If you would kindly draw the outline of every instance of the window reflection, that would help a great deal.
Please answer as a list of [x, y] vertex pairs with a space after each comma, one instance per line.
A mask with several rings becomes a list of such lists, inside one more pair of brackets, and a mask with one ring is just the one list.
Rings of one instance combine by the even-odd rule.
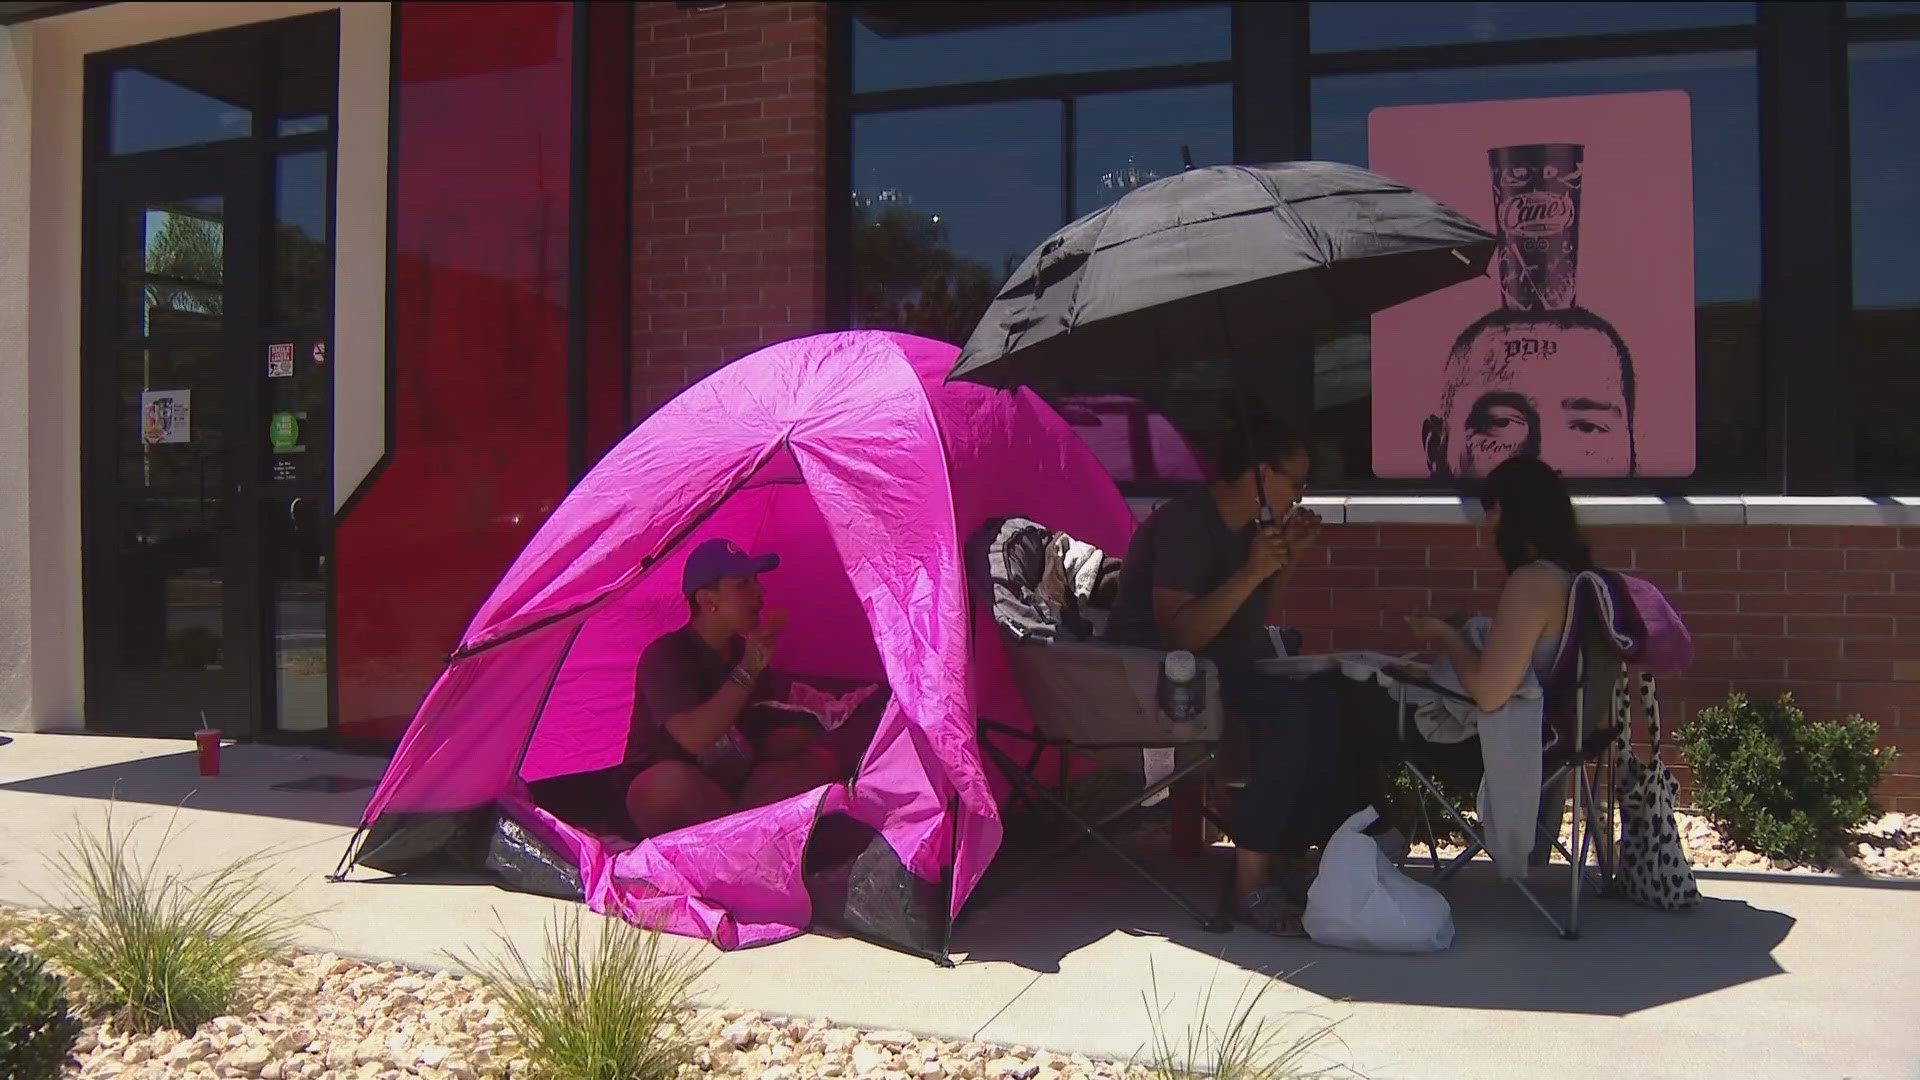
[[[1693, 132], [1698, 435], [1697, 478], [1742, 481], [1760, 476], [1766, 455], [1759, 315], [1760, 261], [1757, 90], [1753, 54], [1739, 53], [1318, 78], [1313, 85], [1313, 156], [1367, 165], [1367, 117], [1375, 107], [1681, 88], [1690, 94]], [[1315, 359], [1316, 470], [1330, 479], [1363, 480], [1371, 477], [1371, 347], [1367, 322], [1318, 335]]]
[[128, 67], [113, 71], [110, 82], [109, 154], [119, 155], [245, 138], [251, 135], [253, 120], [252, 102], [248, 100], [250, 70], [223, 63], [216, 69], [229, 74], [221, 81], [152, 73]]
[[1913, 118], [1920, 113], [1920, 41], [1855, 44], [1850, 51], [1853, 294], [1857, 366], [1856, 474], [1865, 481], [1920, 477], [1920, 433], [1913, 425], [1912, 404], [1920, 394], [1920, 279], [1912, 270], [1914, 252], [1920, 249], [1920, 218], [1912, 212], [1920, 159], [1913, 136]]
[[1323, 2], [1310, 5], [1311, 46], [1316, 53], [1664, 30], [1752, 23], [1756, 5], [1739, 2], [1651, 3], [1584, 2], [1526, 3], [1518, 2]]
[[274, 230], [270, 242], [272, 250], [272, 322], [313, 326], [325, 321], [331, 269], [327, 244], [329, 203], [328, 199], [329, 151], [318, 150], [280, 155], [274, 162]]
[[142, 335], [209, 331], [221, 328], [224, 310], [224, 209], [221, 197], [207, 196], [129, 209], [122, 218], [121, 308], [123, 329]]
[[960, 344], [1013, 266], [1062, 223], [1061, 105], [1048, 100], [876, 114], [855, 118], [852, 201], [853, 321], [856, 326], [898, 329]]
[[1232, 87], [1221, 85], [1080, 96], [1075, 103], [1075, 217], [1081, 216], [1117, 200], [1128, 191], [1160, 177], [1176, 174], [1184, 167], [1182, 146], [1189, 147], [1197, 166], [1232, 162]]
[[284, 732], [314, 732], [326, 730], [329, 715], [325, 537], [328, 524], [319, 497], [299, 497], [262, 503], [262, 532], [272, 595], [274, 670], [277, 729]]
[[[112, 525], [117, 537], [119, 660], [128, 667], [219, 670], [224, 658], [224, 579], [227, 508], [223, 461], [226, 454], [222, 356], [209, 347], [123, 349], [116, 358], [117, 407], [112, 446], [119, 491]], [[155, 410], [164, 410], [163, 430], [149, 430]]]
[[854, 92], [865, 92], [1045, 75], [1228, 60], [1231, 52], [1230, 8], [1226, 4], [1191, 4], [1123, 15], [1010, 24], [937, 33], [912, 33], [909, 24], [857, 18], [854, 23]]

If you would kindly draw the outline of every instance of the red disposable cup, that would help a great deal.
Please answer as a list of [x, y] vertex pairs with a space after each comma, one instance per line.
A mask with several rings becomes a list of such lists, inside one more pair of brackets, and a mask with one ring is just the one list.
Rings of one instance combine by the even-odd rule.
[[203, 729], [195, 733], [198, 750], [199, 774], [205, 776], [219, 776], [220, 758], [221, 731], [217, 729]]

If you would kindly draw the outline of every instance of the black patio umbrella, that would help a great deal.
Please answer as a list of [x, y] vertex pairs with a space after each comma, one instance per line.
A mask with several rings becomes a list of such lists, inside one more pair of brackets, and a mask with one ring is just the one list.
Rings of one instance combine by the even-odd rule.
[[[1056, 232], [1023, 260], [986, 311], [947, 377], [1004, 388], [1093, 373], [1135, 374], [1193, 358], [1224, 357], [1290, 336], [1334, 327], [1483, 274], [1496, 239], [1457, 211], [1389, 178], [1349, 165], [1321, 161], [1196, 168], [1147, 184]], [[1262, 521], [1273, 520], [1261, 488]]]
[[1061, 229], [1026, 257], [1006, 282], [969, 338], [949, 377], [1000, 387], [1018, 386], [1062, 375], [1150, 370], [1173, 360], [1228, 355], [1292, 335], [1330, 328], [1483, 274], [1496, 239], [1458, 212], [1389, 178], [1349, 165], [1321, 161], [1197, 168], [1149, 183]]

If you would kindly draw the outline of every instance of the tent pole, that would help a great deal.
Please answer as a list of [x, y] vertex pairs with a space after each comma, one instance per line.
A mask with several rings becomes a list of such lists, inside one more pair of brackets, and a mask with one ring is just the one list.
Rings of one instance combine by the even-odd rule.
[[513, 765], [511, 778], [518, 779], [533, 738], [543, 718], [544, 712], [565, 662], [584, 627], [584, 617], [575, 626], [555, 663]]
[[367, 825], [363, 823], [353, 833], [333, 872], [326, 876], [326, 880], [336, 883], [343, 880], [357, 862], [358, 848], [368, 829]]
[[943, 930], [941, 954], [935, 961], [940, 967], [951, 968], [956, 966], [951, 957], [954, 922], [953, 899], [957, 864], [959, 832], [959, 807], [957, 795], [949, 798], [948, 812], [951, 832], [950, 855], [946, 872], [946, 895], [942, 910]]

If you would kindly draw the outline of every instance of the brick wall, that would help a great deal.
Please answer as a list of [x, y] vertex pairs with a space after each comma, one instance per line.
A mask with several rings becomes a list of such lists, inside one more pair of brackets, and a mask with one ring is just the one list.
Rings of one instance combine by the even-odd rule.
[[[1920, 812], [1920, 528], [1873, 527], [1692, 526], [1591, 528], [1597, 558], [1604, 564], [1645, 578], [1666, 591], [1696, 637], [1697, 659], [1687, 677], [1662, 681], [1663, 716], [1672, 727], [1737, 689], [1754, 698], [1771, 698], [1788, 689], [1813, 719], [1837, 719], [1855, 711], [1880, 725], [1882, 744], [1897, 746], [1902, 755], [1880, 793], [1884, 808]], [[1302, 627], [1308, 651], [1349, 648], [1412, 648], [1400, 616], [1417, 610], [1490, 612], [1503, 576], [1485, 531], [1463, 526], [1331, 525], [1319, 550], [1297, 572], [1287, 598], [1289, 620]]]
[[636, 5], [634, 183], [633, 411], [636, 419], [724, 363], [766, 344], [819, 330], [825, 322], [825, 163], [827, 36], [824, 4], [730, 3], [708, 12], [655, 2]]

